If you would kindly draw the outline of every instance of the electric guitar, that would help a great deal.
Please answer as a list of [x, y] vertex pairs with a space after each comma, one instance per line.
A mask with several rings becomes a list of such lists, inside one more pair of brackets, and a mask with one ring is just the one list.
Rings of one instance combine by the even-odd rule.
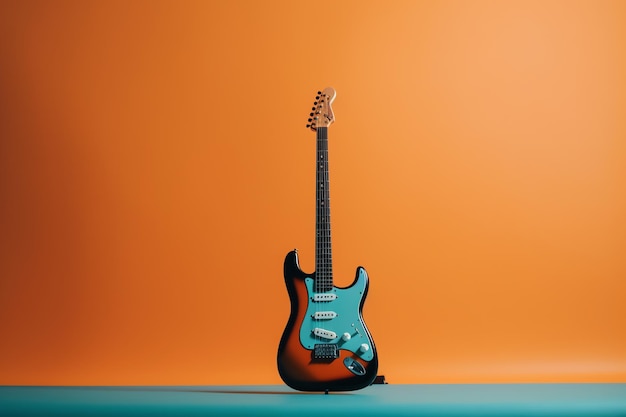
[[288, 253], [284, 262], [284, 277], [291, 304], [291, 313], [279, 344], [277, 359], [279, 374], [285, 383], [295, 389], [305, 391], [344, 391], [361, 389], [371, 384], [375, 379], [378, 367], [378, 359], [374, 342], [362, 317], [362, 310], [368, 290], [368, 276], [364, 268], [357, 267], [355, 281], [347, 288], [338, 288], [333, 283], [331, 242], [328, 152], [328, 127], [335, 121], [331, 105], [336, 96], [335, 90], [329, 87], [318, 93], [307, 127], [316, 132], [317, 141], [316, 202], [316, 236], [315, 273], [307, 274], [300, 269], [297, 250]]

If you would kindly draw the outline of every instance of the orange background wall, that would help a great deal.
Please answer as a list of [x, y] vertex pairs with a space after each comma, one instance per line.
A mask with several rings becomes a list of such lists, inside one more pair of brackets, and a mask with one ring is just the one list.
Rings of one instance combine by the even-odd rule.
[[626, 381], [626, 3], [619, 1], [369, 1], [307, 2], [277, 1], [1, 1], [0, 6], [0, 384], [244, 384], [281, 383], [275, 368], [276, 348], [290, 308], [281, 273], [284, 254], [297, 246], [304, 270], [313, 270], [315, 137], [304, 125], [316, 91], [330, 85], [339, 92], [334, 107], [337, 121], [329, 130], [336, 285], [350, 284], [357, 264], [367, 267], [372, 281], [364, 315], [379, 349], [381, 372], [393, 383], [568, 381]]

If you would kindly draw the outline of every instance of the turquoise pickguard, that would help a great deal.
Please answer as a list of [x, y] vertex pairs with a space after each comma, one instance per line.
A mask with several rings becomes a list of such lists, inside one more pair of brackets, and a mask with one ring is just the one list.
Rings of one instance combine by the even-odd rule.
[[[316, 344], [337, 344], [338, 348], [350, 351], [366, 361], [372, 360], [374, 356], [374, 350], [370, 340], [360, 313], [360, 307], [367, 285], [367, 274], [364, 269], [360, 268], [358, 278], [352, 286], [344, 289], [334, 287], [331, 291], [321, 294], [334, 294], [338, 297], [332, 301], [315, 302], [311, 298], [316, 294], [313, 290], [315, 281], [311, 278], [305, 278], [308, 297], [308, 303], [307, 310], [300, 329], [300, 341], [305, 348], [312, 350]], [[331, 340], [316, 336], [313, 332], [316, 327], [336, 333], [337, 337]], [[316, 319], [312, 316], [317, 312], [333, 312], [338, 315], [331, 319]], [[359, 350], [362, 344], [367, 344], [370, 349], [364, 352]], [[351, 337], [347, 342], [342, 339], [343, 333], [349, 333]]]

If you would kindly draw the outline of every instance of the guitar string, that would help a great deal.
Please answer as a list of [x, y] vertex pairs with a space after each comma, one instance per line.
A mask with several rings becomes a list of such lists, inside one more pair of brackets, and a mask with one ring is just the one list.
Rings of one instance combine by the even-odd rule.
[[322, 244], [321, 249], [322, 255], [321, 270], [322, 274], [321, 285], [321, 290], [325, 293], [329, 292], [331, 276], [330, 253], [330, 233], [329, 216], [330, 212], [329, 193], [329, 172], [328, 149], [328, 135], [327, 128], [322, 129], [321, 142], [320, 166], [321, 170], [321, 182], [320, 186], [321, 190], [321, 242]]
[[[316, 188], [317, 192], [316, 207], [316, 266], [314, 286], [314, 293], [319, 293], [322, 276], [321, 266], [322, 260], [321, 247], [322, 241], [321, 230], [321, 207], [322, 191], [320, 183], [321, 179], [320, 171], [321, 139], [321, 129], [319, 126], [316, 131], [316, 137], [317, 141], [316, 146]], [[315, 303], [315, 313], [319, 312], [319, 303]], [[319, 342], [320, 336], [315, 335], [316, 342]], [[314, 325], [316, 326], [318, 322], [314, 321]]]
[[[320, 221], [320, 200], [319, 173], [319, 163], [320, 141], [320, 132], [319, 127], [316, 130], [316, 205], [316, 265], [315, 270], [314, 293], [316, 294], [319, 289], [318, 285], [321, 278], [320, 267], [320, 233], [319, 229]], [[318, 308], [318, 303], [315, 303], [315, 311], [317, 314]], [[318, 341], [318, 336], [314, 334], [316, 344]], [[313, 320], [314, 326], [318, 323]]]
[[321, 159], [320, 164], [322, 179], [322, 196], [321, 205], [322, 227], [321, 233], [322, 235], [322, 245], [321, 249], [322, 253], [322, 291], [326, 293], [327, 285], [327, 247], [326, 224], [326, 189], [325, 191], [326, 183], [326, 175], [325, 164], [326, 162], [324, 158], [325, 154], [326, 140], [326, 129], [322, 133], [322, 149], [320, 159]]
[[[320, 190], [321, 198], [320, 202], [321, 228], [320, 232], [321, 236], [321, 245], [320, 249], [321, 253], [321, 261], [320, 270], [321, 268], [320, 292], [326, 293], [327, 285], [327, 243], [328, 245], [326, 234], [326, 212], [327, 208], [326, 193], [327, 180], [326, 175], [326, 163], [327, 129], [325, 126], [321, 131], [320, 137], [321, 141], [320, 146], [320, 171], [321, 177]], [[325, 303], [320, 306], [320, 310], [324, 311]]]
[[326, 217], [325, 221], [327, 246], [327, 254], [326, 258], [327, 266], [327, 287], [330, 292], [333, 288], [332, 265], [332, 256], [330, 214], [330, 175], [328, 155], [329, 155], [328, 149], [329, 145], [328, 138], [328, 134], [326, 135], [325, 168], [325, 203], [326, 207], [325, 213]]
[[[325, 160], [327, 141], [327, 128], [325, 127], [321, 129], [320, 140], [320, 154], [319, 159], [321, 179], [320, 184], [320, 207], [321, 223], [320, 227], [321, 241], [321, 245], [320, 249], [321, 253], [321, 259], [320, 270], [321, 268], [320, 292], [326, 293], [327, 283], [327, 260], [326, 219], [326, 178], [326, 165], [327, 161]], [[325, 304], [320, 305], [320, 310], [324, 311]], [[328, 326], [324, 326], [325, 329]]]
[[326, 292], [329, 288], [330, 280], [330, 243], [329, 216], [330, 212], [329, 191], [328, 147], [328, 142], [327, 129], [325, 132], [324, 142], [323, 159], [322, 164], [324, 180], [323, 181], [323, 223], [324, 245], [323, 249], [324, 253], [324, 289]]

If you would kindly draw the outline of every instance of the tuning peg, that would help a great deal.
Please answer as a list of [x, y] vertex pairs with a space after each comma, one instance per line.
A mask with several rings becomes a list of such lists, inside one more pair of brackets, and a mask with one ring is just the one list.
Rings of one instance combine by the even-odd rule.
[[315, 112], [316, 108], [317, 107], [312, 107], [312, 111], [313, 109]]
[[312, 126], [309, 124], [307, 124], [306, 127], [309, 128]]
[[310, 118], [308, 120], [309, 122], [313, 122], [311, 121], [314, 119]]
[[310, 116], [314, 116], [314, 113], [310, 113]]
[[323, 93], [320, 91], [318, 91], [317, 94], [320, 95]]

